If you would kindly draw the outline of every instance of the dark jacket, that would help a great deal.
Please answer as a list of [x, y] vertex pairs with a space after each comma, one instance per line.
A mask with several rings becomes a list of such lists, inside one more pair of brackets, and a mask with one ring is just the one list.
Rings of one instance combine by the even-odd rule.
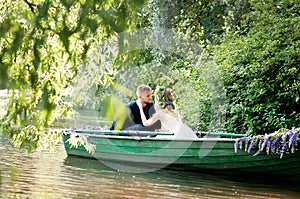
[[[125, 129], [134, 125], [141, 125], [143, 128], [142, 121], [139, 108], [136, 102], [137, 101], [134, 101], [129, 103], [126, 106], [127, 110], [126, 115], [124, 122], [120, 122], [120, 125], [118, 121], [116, 121], [115, 119], [110, 128], [110, 130], [125, 130]], [[148, 120], [155, 112], [154, 105], [152, 102], [147, 104], [146, 105], [143, 109], [145, 115]], [[149, 127], [144, 127], [145, 129], [142, 130], [150, 130], [154, 131], [155, 129], [159, 129], [161, 125], [160, 126], [160, 122], [158, 122], [153, 125]], [[122, 127], [119, 126], [123, 125], [122, 126]]]

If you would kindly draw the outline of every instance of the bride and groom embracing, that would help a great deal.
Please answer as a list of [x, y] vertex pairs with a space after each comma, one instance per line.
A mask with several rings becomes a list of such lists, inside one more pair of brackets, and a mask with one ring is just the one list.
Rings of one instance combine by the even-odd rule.
[[109, 130], [130, 130], [149, 131], [153, 131], [174, 132], [174, 138], [182, 139], [186, 139], [197, 138], [196, 134], [192, 131], [189, 127], [182, 123], [180, 116], [177, 110], [176, 110], [171, 91], [171, 89], [169, 88], [162, 89], [161, 87], [157, 87], [155, 91], [155, 103], [152, 102], [152, 92], [151, 88], [147, 85], [139, 85], [136, 91], [137, 96], [137, 100], [129, 103], [126, 106], [128, 109], [125, 120], [120, 124], [116, 119], [111, 126]]

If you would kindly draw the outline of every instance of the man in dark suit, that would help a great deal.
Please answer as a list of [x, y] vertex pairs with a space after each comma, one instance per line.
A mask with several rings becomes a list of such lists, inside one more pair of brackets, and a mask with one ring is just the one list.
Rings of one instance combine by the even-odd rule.
[[[155, 131], [155, 129], [160, 129], [161, 126], [159, 121], [152, 125], [147, 127], [143, 126], [139, 108], [135, 100], [126, 105], [125, 118], [121, 120], [119, 118], [119, 121], [115, 119], [110, 128], [110, 130], [130, 130], [151, 131]], [[137, 89], [136, 93], [139, 101], [142, 103], [143, 109], [144, 112], [147, 119], [148, 119], [155, 113], [154, 104], [152, 101], [152, 92], [151, 88], [147, 85], [140, 85]]]

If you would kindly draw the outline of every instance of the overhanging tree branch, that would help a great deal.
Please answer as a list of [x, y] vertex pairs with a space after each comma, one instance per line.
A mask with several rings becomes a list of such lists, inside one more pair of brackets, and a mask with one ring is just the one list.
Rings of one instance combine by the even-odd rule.
[[34, 12], [35, 14], [34, 10], [34, 6], [37, 6], [34, 4], [27, 1], [29, 0], [24, 0], [25, 2], [29, 7], [33, 14]]

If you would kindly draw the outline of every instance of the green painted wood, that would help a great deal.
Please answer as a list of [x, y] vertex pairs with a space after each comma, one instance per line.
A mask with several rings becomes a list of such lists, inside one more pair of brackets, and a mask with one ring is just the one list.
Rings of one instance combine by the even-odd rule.
[[294, 154], [285, 154], [281, 160], [280, 155], [276, 154], [269, 155], [263, 152], [257, 156], [253, 156], [257, 149], [254, 148], [250, 154], [243, 150], [238, 150], [237, 154], [234, 151], [234, 138], [201, 138], [190, 140], [175, 140], [164, 138], [149, 137], [105, 135], [105, 134], [80, 133], [76, 131], [81, 135], [87, 136], [90, 143], [95, 145], [96, 149], [94, 154], [88, 153], [82, 145], [77, 148], [72, 147], [67, 141], [69, 137], [68, 133], [63, 136], [64, 145], [68, 155], [78, 156], [106, 161], [116, 161], [128, 164], [138, 165], [140, 164], [156, 166], [166, 165], [175, 166], [180, 168], [202, 170], [200, 169], [211, 170], [230, 170], [260, 173], [272, 173], [290, 175], [300, 174], [300, 154], [297, 150]]
[[249, 135], [246, 134], [235, 134], [231, 133], [215, 132], [197, 132], [204, 136], [208, 136], [223, 137], [244, 137]]
[[[100, 130], [88, 130], [82, 129], [84, 130], [65, 130], [68, 132], [85, 133], [94, 134], [101, 135], [99, 134], [110, 135], [121, 135], [140, 136], [148, 136], [167, 135], [174, 135], [174, 133], [170, 132], [161, 132], [143, 131], [118, 131]], [[235, 134], [231, 133], [215, 132], [194, 132], [199, 134], [202, 136], [200, 137], [205, 136], [211, 137], [209, 136], [216, 137], [244, 137], [248, 135], [246, 134]]]
[[70, 130], [73, 131], [76, 133], [85, 133], [101, 135], [101, 134], [108, 135], [121, 135], [126, 136], [124, 135], [135, 136], [149, 136], [166, 135], [173, 135], [173, 133], [171, 132], [160, 132], [142, 131], [117, 131], [99, 130]]

